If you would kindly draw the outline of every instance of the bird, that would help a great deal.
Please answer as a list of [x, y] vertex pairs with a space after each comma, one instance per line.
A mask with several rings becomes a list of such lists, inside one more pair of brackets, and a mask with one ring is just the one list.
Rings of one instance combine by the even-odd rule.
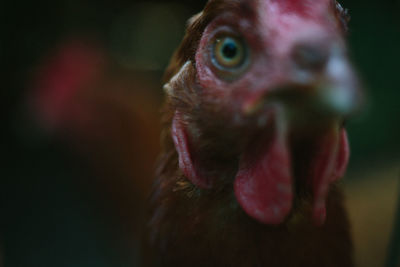
[[361, 107], [363, 94], [357, 72], [350, 59], [347, 44], [349, 13], [335, 0], [209, 0], [201, 12], [189, 19], [185, 35], [166, 69], [164, 80], [165, 101], [162, 111], [161, 151], [157, 165], [156, 175], [149, 203], [145, 245], [151, 251], [144, 261], [150, 266], [354, 266], [351, 227], [345, 207], [345, 199], [340, 182], [346, 171], [350, 152], [345, 122]]
[[51, 152], [53, 158], [57, 158], [58, 154], [67, 155], [61, 158], [68, 167], [74, 166], [76, 175], [70, 176], [75, 192], [89, 197], [91, 210], [112, 230], [112, 238], [108, 238], [107, 243], [121, 254], [119, 257], [136, 266], [138, 262], [138, 248], [140, 244], [146, 198], [149, 193], [154, 162], [159, 151], [158, 146], [159, 127], [158, 112], [159, 107], [155, 83], [149, 81], [148, 72], [134, 71], [115, 64], [110, 56], [98, 41], [74, 35], [63, 40], [44, 56], [34, 72], [29, 93], [26, 102], [29, 118], [39, 138], [55, 146], [57, 150]]

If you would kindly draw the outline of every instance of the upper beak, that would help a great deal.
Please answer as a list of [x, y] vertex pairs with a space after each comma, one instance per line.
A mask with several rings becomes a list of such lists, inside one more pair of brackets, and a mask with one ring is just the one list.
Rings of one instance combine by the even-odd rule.
[[360, 82], [353, 68], [349, 62], [348, 59], [340, 55], [333, 55], [327, 64], [324, 74], [324, 78], [315, 91], [315, 99], [322, 112], [344, 116], [348, 116], [357, 111], [361, 105], [362, 99]]
[[294, 50], [292, 57], [294, 67], [283, 75], [289, 78], [284, 79], [271, 90], [263, 92], [244, 103], [243, 108], [243, 113], [247, 115], [255, 114], [269, 103], [281, 102], [287, 105], [304, 106], [322, 115], [337, 117], [346, 117], [358, 110], [362, 103], [361, 86], [353, 67], [345, 54], [341, 49], [334, 47], [328, 50], [319, 47], [297, 46]]

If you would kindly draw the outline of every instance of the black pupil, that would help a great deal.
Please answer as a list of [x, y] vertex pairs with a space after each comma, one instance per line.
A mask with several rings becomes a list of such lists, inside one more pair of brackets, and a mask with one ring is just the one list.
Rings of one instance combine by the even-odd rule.
[[222, 52], [225, 57], [231, 59], [235, 57], [237, 53], [237, 48], [236, 44], [231, 42], [228, 42], [224, 44]]

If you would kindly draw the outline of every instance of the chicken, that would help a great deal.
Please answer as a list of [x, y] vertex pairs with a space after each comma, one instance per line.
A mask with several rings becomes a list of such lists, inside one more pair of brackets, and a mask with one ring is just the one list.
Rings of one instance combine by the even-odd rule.
[[353, 247], [350, 234], [350, 228], [339, 180], [345, 172], [349, 157], [349, 146], [344, 122], [360, 105], [362, 95], [356, 73], [348, 57], [346, 38], [348, 14], [335, 0], [210, 0], [202, 12], [190, 19], [185, 37], [172, 59], [165, 76], [166, 101], [163, 111], [162, 149], [151, 199], [148, 229], [148, 244], [154, 251], [152, 258], [157, 260], [148, 264], [171, 266], [353, 266]]
[[106, 53], [95, 43], [74, 38], [63, 42], [49, 57], [45, 57], [41, 66], [35, 73], [32, 92], [29, 98], [32, 109], [31, 113], [42, 131], [46, 133], [48, 139], [53, 140], [71, 155], [73, 162], [67, 162], [68, 166], [80, 166], [77, 171], [78, 175], [70, 178], [74, 180], [78, 192], [83, 190], [83, 194], [92, 196], [95, 211], [100, 213], [113, 231], [113, 241], [118, 241], [115, 246], [122, 247], [129, 243], [128, 248], [120, 249], [121, 253], [129, 250], [128, 255], [122, 255], [137, 261], [137, 249], [140, 243], [140, 234], [142, 226], [145, 201], [149, 193], [154, 163], [159, 150], [158, 140], [159, 130], [158, 113], [159, 102], [151, 90], [156, 88], [141, 75], [110, 64], [110, 60]]

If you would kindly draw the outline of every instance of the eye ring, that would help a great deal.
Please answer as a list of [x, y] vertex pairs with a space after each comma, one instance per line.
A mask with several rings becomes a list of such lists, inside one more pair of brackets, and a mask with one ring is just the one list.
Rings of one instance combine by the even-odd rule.
[[211, 48], [212, 60], [213, 65], [220, 71], [224, 72], [226, 74], [239, 74], [244, 68], [247, 64], [249, 60], [249, 53], [248, 48], [246, 44], [243, 39], [239, 37], [232, 34], [219, 34], [214, 40]]

